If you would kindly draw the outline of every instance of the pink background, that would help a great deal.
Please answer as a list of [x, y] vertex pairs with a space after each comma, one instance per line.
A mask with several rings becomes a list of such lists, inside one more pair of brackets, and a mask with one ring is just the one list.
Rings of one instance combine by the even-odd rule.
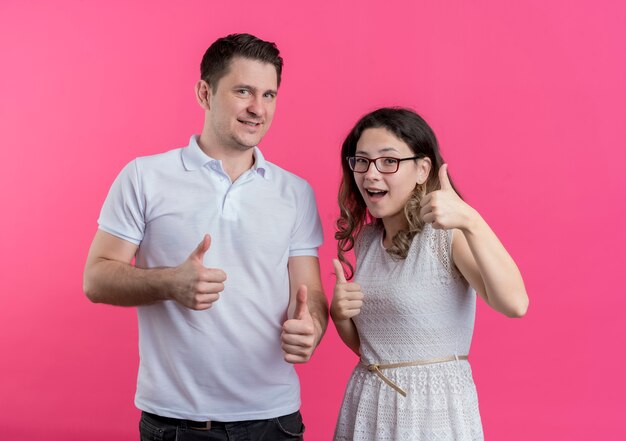
[[[0, 438], [25, 440], [136, 440], [139, 412], [132, 406], [138, 357], [135, 310], [91, 304], [82, 293], [82, 269], [103, 199], [120, 168], [132, 158], [186, 145], [190, 134], [200, 132], [203, 116], [192, 95], [200, 58], [211, 41], [230, 32], [249, 32], [278, 43], [286, 62], [275, 123], [261, 145], [266, 157], [308, 179], [316, 191], [327, 239], [320, 252], [326, 291], [332, 293], [333, 222], [337, 214], [336, 191], [339, 178], [339, 144], [358, 116], [381, 105], [404, 105], [417, 109], [436, 130], [452, 175], [468, 200], [488, 220], [521, 267], [532, 303], [526, 319], [510, 320], [479, 304], [471, 356], [487, 440], [624, 440], [626, 335], [624, 266], [626, 181], [624, 177], [626, 89], [626, 5], [620, 1], [529, 0], [515, 5], [497, 0], [461, 1], [201, 2], [54, 1], [0, 1], [0, 142], [2, 215], [0, 219], [2, 290], [0, 297]], [[303, 407], [309, 441], [330, 439], [347, 378], [357, 359], [341, 344], [332, 325], [312, 362], [299, 368], [303, 387]]]

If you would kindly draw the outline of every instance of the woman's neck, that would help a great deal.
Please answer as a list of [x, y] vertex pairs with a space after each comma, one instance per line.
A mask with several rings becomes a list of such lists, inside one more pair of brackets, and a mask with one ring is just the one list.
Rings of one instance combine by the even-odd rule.
[[395, 236], [399, 231], [408, 229], [408, 222], [407, 222], [403, 212], [395, 216], [388, 218], [382, 219], [384, 230], [383, 245], [386, 249], [392, 246], [392, 241]]

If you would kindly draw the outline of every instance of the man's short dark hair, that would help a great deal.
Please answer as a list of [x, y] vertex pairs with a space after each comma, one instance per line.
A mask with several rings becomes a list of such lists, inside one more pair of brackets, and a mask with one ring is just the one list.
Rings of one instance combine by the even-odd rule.
[[221, 78], [228, 74], [231, 62], [233, 58], [238, 57], [259, 61], [271, 64], [275, 67], [277, 76], [277, 86], [280, 86], [283, 60], [275, 43], [262, 40], [250, 34], [231, 34], [216, 41], [209, 47], [202, 58], [201, 67], [201, 79], [207, 82], [213, 91], [215, 91], [218, 83]]

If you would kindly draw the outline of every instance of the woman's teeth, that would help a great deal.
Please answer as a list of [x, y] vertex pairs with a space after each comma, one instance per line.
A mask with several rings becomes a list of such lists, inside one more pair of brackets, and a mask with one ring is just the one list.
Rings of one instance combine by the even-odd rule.
[[369, 195], [372, 196], [382, 196], [386, 194], [387, 192], [388, 191], [378, 190], [366, 190]]

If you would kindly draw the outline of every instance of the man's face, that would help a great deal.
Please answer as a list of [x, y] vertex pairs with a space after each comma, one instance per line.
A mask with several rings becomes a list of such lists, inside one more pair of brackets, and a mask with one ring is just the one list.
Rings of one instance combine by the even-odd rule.
[[241, 150], [247, 150], [257, 145], [270, 127], [276, 107], [277, 83], [277, 76], [275, 67], [271, 64], [245, 58], [237, 57], [230, 62], [229, 73], [222, 77], [218, 82], [216, 90], [211, 92], [208, 116], [211, 137], [216, 146]]

